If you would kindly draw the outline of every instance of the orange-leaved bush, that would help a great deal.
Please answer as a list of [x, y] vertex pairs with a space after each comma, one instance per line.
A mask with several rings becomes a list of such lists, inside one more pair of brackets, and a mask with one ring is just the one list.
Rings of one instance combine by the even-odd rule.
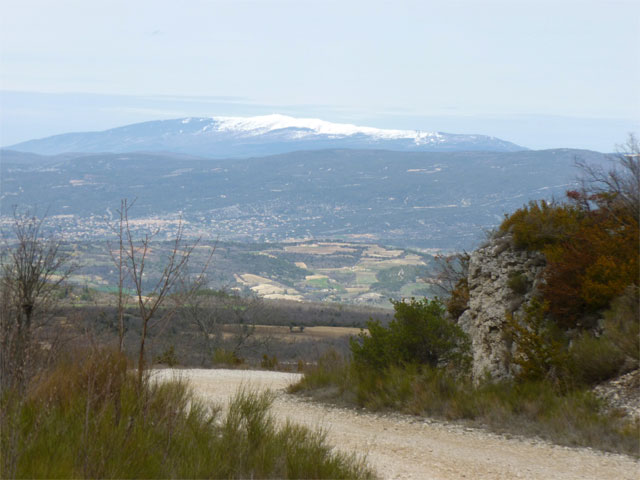
[[618, 196], [613, 193], [588, 194], [584, 192], [571, 191], [566, 193], [570, 203], [531, 202], [506, 218], [500, 227], [500, 231], [512, 233], [515, 248], [541, 251], [545, 254], [547, 265], [544, 272], [545, 281], [541, 289], [550, 313], [562, 328], [592, 328], [593, 314], [605, 308], [630, 285], [638, 285], [639, 259], [639, 233], [638, 220], [624, 204], [616, 201]]
[[561, 325], [567, 328], [593, 326], [580, 324], [581, 320], [590, 314], [606, 308], [614, 298], [622, 294], [627, 286], [638, 284], [639, 233], [638, 222], [622, 209], [598, 208], [593, 210], [586, 211], [574, 232], [561, 242], [546, 246], [543, 250], [548, 261], [545, 273], [545, 283], [542, 289], [543, 296], [549, 303], [549, 311]]

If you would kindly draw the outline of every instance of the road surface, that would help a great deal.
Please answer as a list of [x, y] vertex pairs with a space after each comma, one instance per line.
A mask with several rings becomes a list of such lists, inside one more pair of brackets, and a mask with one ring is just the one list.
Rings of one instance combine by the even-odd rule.
[[160, 378], [168, 378], [175, 375], [188, 379], [197, 394], [203, 399], [224, 405], [240, 386], [246, 386], [255, 389], [271, 389], [277, 393], [272, 410], [279, 420], [286, 419], [315, 428], [319, 427], [328, 431], [328, 441], [342, 451], [364, 453], [368, 462], [382, 478], [419, 479], [560, 479], [636, 480], [640, 478], [640, 463], [627, 456], [606, 454], [590, 450], [555, 446], [542, 441], [507, 437], [454, 424], [401, 415], [382, 415], [363, 412], [354, 409], [334, 407], [316, 403], [285, 392], [286, 387], [300, 378], [299, 374], [279, 372], [217, 369], [191, 369], [187, 370], [160, 370], [155, 374]]

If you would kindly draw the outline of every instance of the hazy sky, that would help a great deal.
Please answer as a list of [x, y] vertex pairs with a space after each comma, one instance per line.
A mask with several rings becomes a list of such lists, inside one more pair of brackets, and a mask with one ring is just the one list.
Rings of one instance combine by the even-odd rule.
[[279, 112], [376, 126], [495, 135], [534, 148], [569, 146], [610, 151], [640, 124], [640, 1], [567, 0], [454, 1], [278, 1], [130, 0], [124, 1], [4, 0], [0, 1], [0, 144], [6, 145], [26, 139], [74, 130], [101, 129], [138, 121], [194, 115], [247, 115]]

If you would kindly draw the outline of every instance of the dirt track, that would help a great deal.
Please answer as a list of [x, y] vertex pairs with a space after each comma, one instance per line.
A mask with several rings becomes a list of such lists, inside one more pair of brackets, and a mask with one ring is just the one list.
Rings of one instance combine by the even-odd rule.
[[298, 379], [299, 375], [277, 372], [232, 370], [162, 370], [158, 375], [165, 378], [175, 373], [189, 379], [198, 395], [205, 399], [224, 404], [237, 388], [243, 385], [258, 389], [270, 388], [278, 392], [272, 411], [277, 417], [328, 430], [328, 440], [343, 451], [365, 453], [369, 464], [384, 478], [441, 479], [509, 479], [514, 478], [537, 479], [640, 479], [640, 463], [626, 456], [604, 454], [585, 449], [574, 449], [550, 445], [540, 441], [507, 438], [475, 429], [398, 415], [384, 416], [315, 404], [285, 393], [282, 389]]

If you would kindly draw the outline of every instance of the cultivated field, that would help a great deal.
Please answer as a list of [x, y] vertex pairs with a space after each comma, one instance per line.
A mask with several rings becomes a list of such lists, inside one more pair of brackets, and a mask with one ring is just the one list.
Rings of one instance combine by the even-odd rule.
[[[272, 300], [288, 300], [302, 302], [317, 301], [389, 307], [389, 298], [399, 299], [403, 297], [431, 295], [430, 285], [424, 280], [432, 275], [432, 255], [422, 252], [387, 247], [369, 243], [293, 241], [279, 244], [244, 244], [220, 243], [215, 246], [215, 253], [207, 273], [210, 288], [240, 291], [246, 295], [253, 294]], [[92, 301], [110, 302], [109, 297], [100, 294], [113, 293], [117, 280], [117, 272], [110, 254], [108, 242], [71, 242], [64, 247], [79, 267], [70, 279], [73, 284], [86, 287], [93, 293]], [[158, 275], [170, 245], [156, 241], [151, 247], [147, 273], [152, 278]], [[201, 245], [194, 250], [191, 262], [195, 270], [206, 261], [211, 245]]]

